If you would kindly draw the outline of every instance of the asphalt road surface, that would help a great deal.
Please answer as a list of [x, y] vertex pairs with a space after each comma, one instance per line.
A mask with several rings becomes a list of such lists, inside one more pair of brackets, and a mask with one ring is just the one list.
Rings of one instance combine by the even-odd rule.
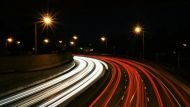
[[8, 96], [2, 97], [0, 100], [0, 106], [18, 106], [22, 107], [31, 106], [38, 106], [42, 107], [49, 106], [56, 106], [60, 104], [64, 104], [65, 105], [76, 96], [84, 91], [104, 75], [104, 63], [98, 60], [89, 58], [79, 57], [74, 57], [75, 62], [77, 63], [75, 68], [71, 69], [65, 70], [63, 74], [43, 83], [37, 85], [24, 90], [20, 90], [19, 92], [13, 93]]
[[[103, 91], [93, 100], [89, 106], [100, 106], [107, 107], [105, 106], [114, 107], [122, 106], [125, 107], [190, 107], [190, 88], [183, 83], [176, 79], [170, 74], [166, 72], [155, 69], [149, 65], [144, 64], [136, 61], [126, 59], [110, 57], [96, 56], [94, 56], [94, 58], [99, 59], [106, 62], [108, 64], [113, 68], [112, 73], [112, 77], [107, 85]], [[123, 87], [124, 90], [120, 89]], [[111, 85], [114, 84], [114, 86]], [[120, 94], [123, 93], [122, 95]]]
[[118, 106], [127, 107], [190, 107], [190, 88], [170, 74], [162, 70], [156, 69], [149, 65], [139, 62], [132, 60], [120, 58], [113, 57], [99, 56], [75, 56], [74, 58], [76, 65], [74, 68], [70, 68], [67, 70], [63, 71], [62, 75], [60, 75], [52, 79], [37, 85], [31, 87], [27, 89], [22, 90], [0, 98], [0, 106], [18, 106], [22, 107], [29, 106], [38, 106], [42, 107], [49, 106], [53, 107], [58, 106], [71, 106], [76, 107], [80, 106], [82, 107], [86, 106], [93, 107], [120, 107]]

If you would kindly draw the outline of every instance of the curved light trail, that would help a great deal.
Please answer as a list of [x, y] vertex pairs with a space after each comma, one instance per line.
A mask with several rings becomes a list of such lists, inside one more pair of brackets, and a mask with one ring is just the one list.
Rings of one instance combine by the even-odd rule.
[[[103, 72], [101, 71], [103, 71], [103, 67], [101, 63], [97, 60], [88, 58], [84, 58], [84, 59], [93, 61], [96, 66], [92, 73], [88, 75], [89, 76], [84, 79], [81, 79], [81, 81], [77, 83], [77, 84], [65, 91], [60, 94], [53, 99], [48, 101], [45, 103], [41, 105], [40, 106], [40, 107], [51, 106], [57, 106], [62, 103], [64, 102], [66, 103], [63, 104], [65, 105], [68, 103], [64, 101], [66, 101], [68, 99], [78, 94], [79, 94], [84, 91], [84, 89], [90, 86], [91, 85], [100, 78], [101, 78]], [[93, 71], [91, 70], [86, 70], [89, 71]], [[77, 77], [75, 78], [80, 78], [78, 77]]]
[[[190, 107], [190, 88], [178, 80], [173, 76], [165, 71], [158, 69], [146, 64], [132, 60], [120, 58], [113, 57], [97, 56], [90, 56], [84, 57], [75, 56], [74, 58], [76, 65], [73, 69], [69, 69], [63, 73], [63, 74], [45, 82], [27, 89], [14, 93], [9, 96], [4, 97], [0, 99], [0, 106], [18, 106], [22, 107], [29, 106], [35, 106], [44, 107], [49, 106], [53, 107], [58, 106], [66, 106], [70, 103], [76, 98], [83, 93], [89, 91], [95, 92], [89, 88], [97, 82], [101, 87], [101, 91], [95, 91], [96, 93], [90, 101], [89, 99], [88, 105], [84, 106], [95, 107], [111, 107], [115, 106], [130, 107]], [[109, 74], [109, 79], [105, 78], [106, 82], [100, 83], [96, 81], [103, 79], [104, 74]], [[85, 99], [80, 99], [81, 102]]]
[[[189, 107], [190, 105], [190, 95], [188, 90], [190, 88], [179, 81], [174, 78], [167, 78], [169, 77], [167, 76], [172, 77], [168, 72], [166, 76], [164, 71], [155, 69], [149, 65], [144, 64], [136, 61], [120, 58], [109, 57], [99, 56], [89, 56], [103, 61], [107, 63], [111, 66], [112, 70], [112, 76], [109, 82], [105, 87], [103, 91], [91, 102], [90, 107], [97, 106], [105, 107], [110, 106], [137, 107]], [[121, 90], [122, 87], [118, 85], [124, 83], [123, 88], [123, 96], [117, 95], [119, 90]], [[113, 101], [117, 101], [117, 103], [113, 103]], [[126, 78], [123, 81], [122, 78]], [[122, 99], [117, 99], [120, 97]], [[111, 86], [114, 85], [114, 87]]]
[[81, 93], [83, 92], [94, 83], [104, 75], [104, 67], [106, 64], [101, 61], [95, 59], [82, 57], [74, 57], [74, 59], [78, 66], [72, 70], [69, 71], [64, 74], [46, 82], [30, 88], [11, 95], [0, 99], [0, 106], [18, 106], [22, 107], [35, 105], [42, 106], [56, 106], [63, 103], [65, 105], [71, 100]]

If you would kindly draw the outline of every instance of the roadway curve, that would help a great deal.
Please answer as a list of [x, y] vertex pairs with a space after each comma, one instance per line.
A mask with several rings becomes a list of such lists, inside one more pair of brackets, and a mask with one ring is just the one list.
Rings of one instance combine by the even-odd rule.
[[21, 90], [15, 93], [13, 93], [7, 96], [2, 97], [0, 100], [0, 106], [17, 106], [21, 107], [32, 106], [38, 106], [42, 107], [49, 106], [57, 106], [61, 104], [64, 106], [66, 105], [73, 99], [81, 93], [85, 91], [87, 89], [104, 75], [104, 67], [108, 66], [103, 62], [95, 59], [75, 56], [74, 59], [76, 63], [76, 64], [75, 68], [69, 68], [61, 73], [62, 74], [52, 79], [27, 89]]
[[[83, 57], [75, 56], [74, 58], [76, 65], [74, 68], [70, 68], [62, 73], [62, 74], [52, 79], [24, 90], [20, 90], [19, 92], [10, 94], [9, 96], [5, 96], [0, 98], [0, 106], [38, 106], [42, 107], [49, 106], [72, 106], [76, 107], [78, 106], [101, 107], [116, 107], [120, 106], [125, 107], [190, 107], [190, 88], [181, 82], [176, 79], [170, 74], [152, 67], [143, 63], [131, 60], [120, 58], [100, 56], [91, 56]], [[84, 101], [88, 102], [83, 105], [79, 103]], [[72, 103], [78, 100], [78, 103]]]
[[91, 107], [97, 106], [98, 107], [108, 107], [106, 106], [115, 107], [121, 106], [126, 107], [190, 107], [190, 88], [188, 87], [184, 84], [176, 79], [171, 75], [170, 74], [160, 70], [155, 69], [149, 65], [135, 61], [121, 58], [108, 57], [100, 56], [89, 56], [103, 61], [104, 61], [108, 64], [109, 64], [112, 69], [112, 76], [110, 80], [103, 90], [89, 105]]

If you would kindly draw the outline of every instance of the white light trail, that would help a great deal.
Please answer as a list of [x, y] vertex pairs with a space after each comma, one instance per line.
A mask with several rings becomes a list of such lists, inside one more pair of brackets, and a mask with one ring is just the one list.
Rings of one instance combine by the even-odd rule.
[[66, 74], [56, 78], [44, 83], [37, 86], [31, 88], [24, 91], [11, 96], [0, 100], [0, 106], [7, 105], [5, 104], [11, 103], [15, 101], [19, 100], [23, 98], [31, 95], [38, 92], [43, 90], [49, 87], [62, 81], [74, 75], [84, 69], [87, 65], [88, 64], [84, 61], [79, 59], [79, 63], [80, 62], [78, 67], [70, 72], [66, 73]]
[[92, 60], [95, 63], [96, 67], [95, 69], [89, 76], [82, 80], [78, 83], [72, 87], [68, 90], [67, 90], [64, 92], [58, 95], [58, 96], [51, 100], [39, 106], [42, 107], [49, 106], [53, 107], [57, 106], [62, 103], [67, 104], [70, 100], [67, 99], [71, 99], [71, 98], [76, 96], [84, 91], [96, 81], [98, 80], [103, 72], [103, 67], [99, 60], [94, 59], [90, 58], [80, 57], [80, 58], [88, 60]]
[[[63, 71], [64, 73], [59, 76], [52, 78], [54, 79], [48, 80], [48, 81], [38, 85], [22, 91], [7, 97], [0, 99], [0, 106], [4, 106], [8, 104], [11, 106], [18, 106], [20, 107], [31, 106], [34, 104], [39, 103], [41, 107], [48, 106], [56, 106], [63, 103], [64, 101], [64, 105], [71, 101], [74, 98], [87, 89], [103, 76], [105, 71], [104, 68], [108, 69], [108, 65], [105, 62], [91, 58], [90, 58], [75, 56], [74, 59], [78, 64], [78, 66], [72, 70], [70, 69]], [[52, 99], [44, 100], [45, 99], [50, 98], [49, 97]], [[53, 97], [51, 98], [51, 96], [55, 96]], [[71, 71], [66, 71], [69, 70]]]

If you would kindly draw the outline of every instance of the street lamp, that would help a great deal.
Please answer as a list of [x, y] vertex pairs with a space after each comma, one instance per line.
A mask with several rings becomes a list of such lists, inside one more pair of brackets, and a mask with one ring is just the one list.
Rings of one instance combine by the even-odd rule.
[[49, 42], [49, 38], [48, 40], [47, 38], [42, 41], [46, 44], [50, 43]]
[[13, 41], [13, 38], [9, 37], [8, 39], [7, 37], [7, 42], [10, 43], [14, 42]]
[[47, 15], [48, 16], [44, 16], [43, 19], [44, 24], [49, 25], [51, 25], [53, 20], [52, 19], [51, 17]]
[[187, 47], [187, 43], [183, 43], [182, 45], [183, 47]]
[[64, 42], [61, 40], [57, 41], [61, 44]]
[[6, 49], [8, 47], [8, 43], [12, 43], [13, 42], [13, 38], [11, 37], [10, 37], [6, 39], [5, 45]]
[[72, 39], [77, 40], [78, 38], [78, 36], [76, 35], [72, 37], [74, 38]]
[[16, 44], [19, 45], [22, 43], [20, 41], [16, 41]]
[[74, 47], [75, 49], [77, 47], [77, 43], [78, 37], [79, 36], [75, 35], [72, 37], [72, 41], [70, 41], [70, 45]]
[[[51, 16], [47, 13], [48, 14], [42, 15], [42, 17], [40, 21], [42, 23], [43, 23], [44, 26], [47, 27], [52, 25], [54, 21], [53, 16]], [[37, 39], [38, 39], [37, 36], [38, 36], [37, 29], [37, 24], [40, 22], [36, 22], [34, 23], [35, 25], [35, 53], [36, 55], [38, 51], [37, 46], [38, 46]]]
[[142, 40], [143, 50], [142, 55], [144, 59], [144, 33], [143, 28], [139, 25], [137, 25], [134, 29], [134, 33], [138, 35], [142, 33]]
[[70, 41], [70, 45], [72, 46], [76, 44], [75, 43], [74, 41]]
[[103, 35], [100, 39], [101, 41], [106, 43], [106, 49], [107, 47], [107, 38], [104, 36]]
[[136, 34], [137, 34], [141, 33], [142, 29], [140, 26], [136, 26], [134, 30]]
[[101, 37], [101, 41], [104, 42], [106, 41], [106, 38], [105, 37]]
[[[183, 51], [179, 52], [178, 51], [177, 62], [177, 67], [180, 68], [180, 62], [183, 62], [180, 60], [183, 60], [183, 58], [182, 54], [183, 56], [182, 52]], [[183, 47], [181, 47], [185, 49], [187, 47], [187, 43], [182, 43], [182, 44]]]

